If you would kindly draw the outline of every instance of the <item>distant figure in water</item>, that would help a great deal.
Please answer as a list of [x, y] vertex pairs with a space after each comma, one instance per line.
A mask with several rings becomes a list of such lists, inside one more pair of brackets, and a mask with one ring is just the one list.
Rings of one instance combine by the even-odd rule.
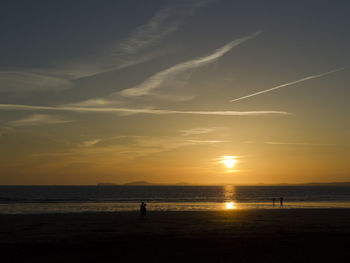
[[142, 201], [140, 208], [141, 217], [145, 217], [146, 215], [146, 204], [143, 202]]
[[276, 198], [272, 198], [273, 208], [275, 205]]
[[280, 197], [280, 204], [281, 208], [283, 205], [283, 201], [284, 201], [283, 197]]

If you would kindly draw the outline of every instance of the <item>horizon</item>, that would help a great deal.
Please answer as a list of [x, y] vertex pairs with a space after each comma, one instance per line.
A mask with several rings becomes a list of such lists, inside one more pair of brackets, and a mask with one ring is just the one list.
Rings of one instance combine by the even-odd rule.
[[350, 184], [350, 182], [317, 182], [295, 183], [285, 183], [267, 184], [263, 183], [247, 184], [228, 184], [224, 183], [212, 184], [201, 184], [197, 183], [195, 184], [182, 182], [178, 183], [169, 184], [165, 184], [153, 182], [140, 181], [132, 181], [134, 182], [121, 183], [119, 184], [106, 182], [102, 182], [95, 184], [77, 184], [73, 185], [67, 184], [59, 184], [43, 185], [45, 184], [39, 185], [29, 185], [31, 184], [23, 185], [13, 185], [7, 184], [9, 185], [2, 184], [1, 186], [102, 186], [100, 187], [107, 186], [146, 186], [144, 187], [151, 186], [234, 186], [232, 187], [239, 186], [308, 186], [331, 185], [345, 185]]
[[161, 0], [143, 1], [49, 1], [38, 0], [32, 3], [5, 0], [2, 5], [0, 20], [1, 47], [0, 78], [0, 185], [95, 185], [101, 182], [110, 182], [118, 185], [138, 181], [149, 181], [171, 186], [183, 181], [193, 185], [259, 185], [347, 183], [350, 179], [350, 131], [349, 82], [350, 36], [346, 30], [350, 25], [348, 12], [350, 4], [344, 1], [332, 2], [321, 0], [317, 2], [294, 1], [285, 3], [278, 1], [183, 0], [175, 1]]

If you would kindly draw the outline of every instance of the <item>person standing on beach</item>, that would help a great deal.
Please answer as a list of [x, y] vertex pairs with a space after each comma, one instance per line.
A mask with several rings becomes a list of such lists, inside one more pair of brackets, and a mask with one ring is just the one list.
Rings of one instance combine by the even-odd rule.
[[140, 209], [140, 214], [142, 218], [144, 215], [144, 204], [145, 206], [144, 202], [141, 202]]
[[141, 201], [140, 210], [141, 217], [145, 217], [146, 215], [146, 205], [143, 201], [142, 203]]
[[143, 208], [143, 216], [146, 217], [146, 203], [144, 203]]
[[276, 198], [272, 198], [273, 208], [275, 205]]
[[283, 205], [283, 201], [284, 201], [283, 197], [280, 197], [280, 204], [281, 208]]

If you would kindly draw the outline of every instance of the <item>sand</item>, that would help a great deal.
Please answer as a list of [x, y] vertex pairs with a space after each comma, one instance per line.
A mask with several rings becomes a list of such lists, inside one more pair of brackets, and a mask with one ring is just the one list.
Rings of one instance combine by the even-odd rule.
[[350, 240], [350, 209], [268, 209], [266, 210], [240, 210], [201, 212], [149, 212], [146, 219], [141, 219], [137, 212], [23, 215], [0, 215], [0, 234], [1, 262], [163, 262], [350, 262], [350, 250], [347, 246]]

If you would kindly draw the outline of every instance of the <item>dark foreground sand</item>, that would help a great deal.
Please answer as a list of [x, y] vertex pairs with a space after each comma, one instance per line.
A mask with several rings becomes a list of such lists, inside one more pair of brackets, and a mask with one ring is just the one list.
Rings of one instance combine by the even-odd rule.
[[202, 212], [150, 212], [147, 219], [139, 219], [137, 212], [68, 214], [24, 215], [0, 215], [0, 262], [260, 262], [350, 262], [350, 209], [278, 209], [274, 210], [241, 210]]

